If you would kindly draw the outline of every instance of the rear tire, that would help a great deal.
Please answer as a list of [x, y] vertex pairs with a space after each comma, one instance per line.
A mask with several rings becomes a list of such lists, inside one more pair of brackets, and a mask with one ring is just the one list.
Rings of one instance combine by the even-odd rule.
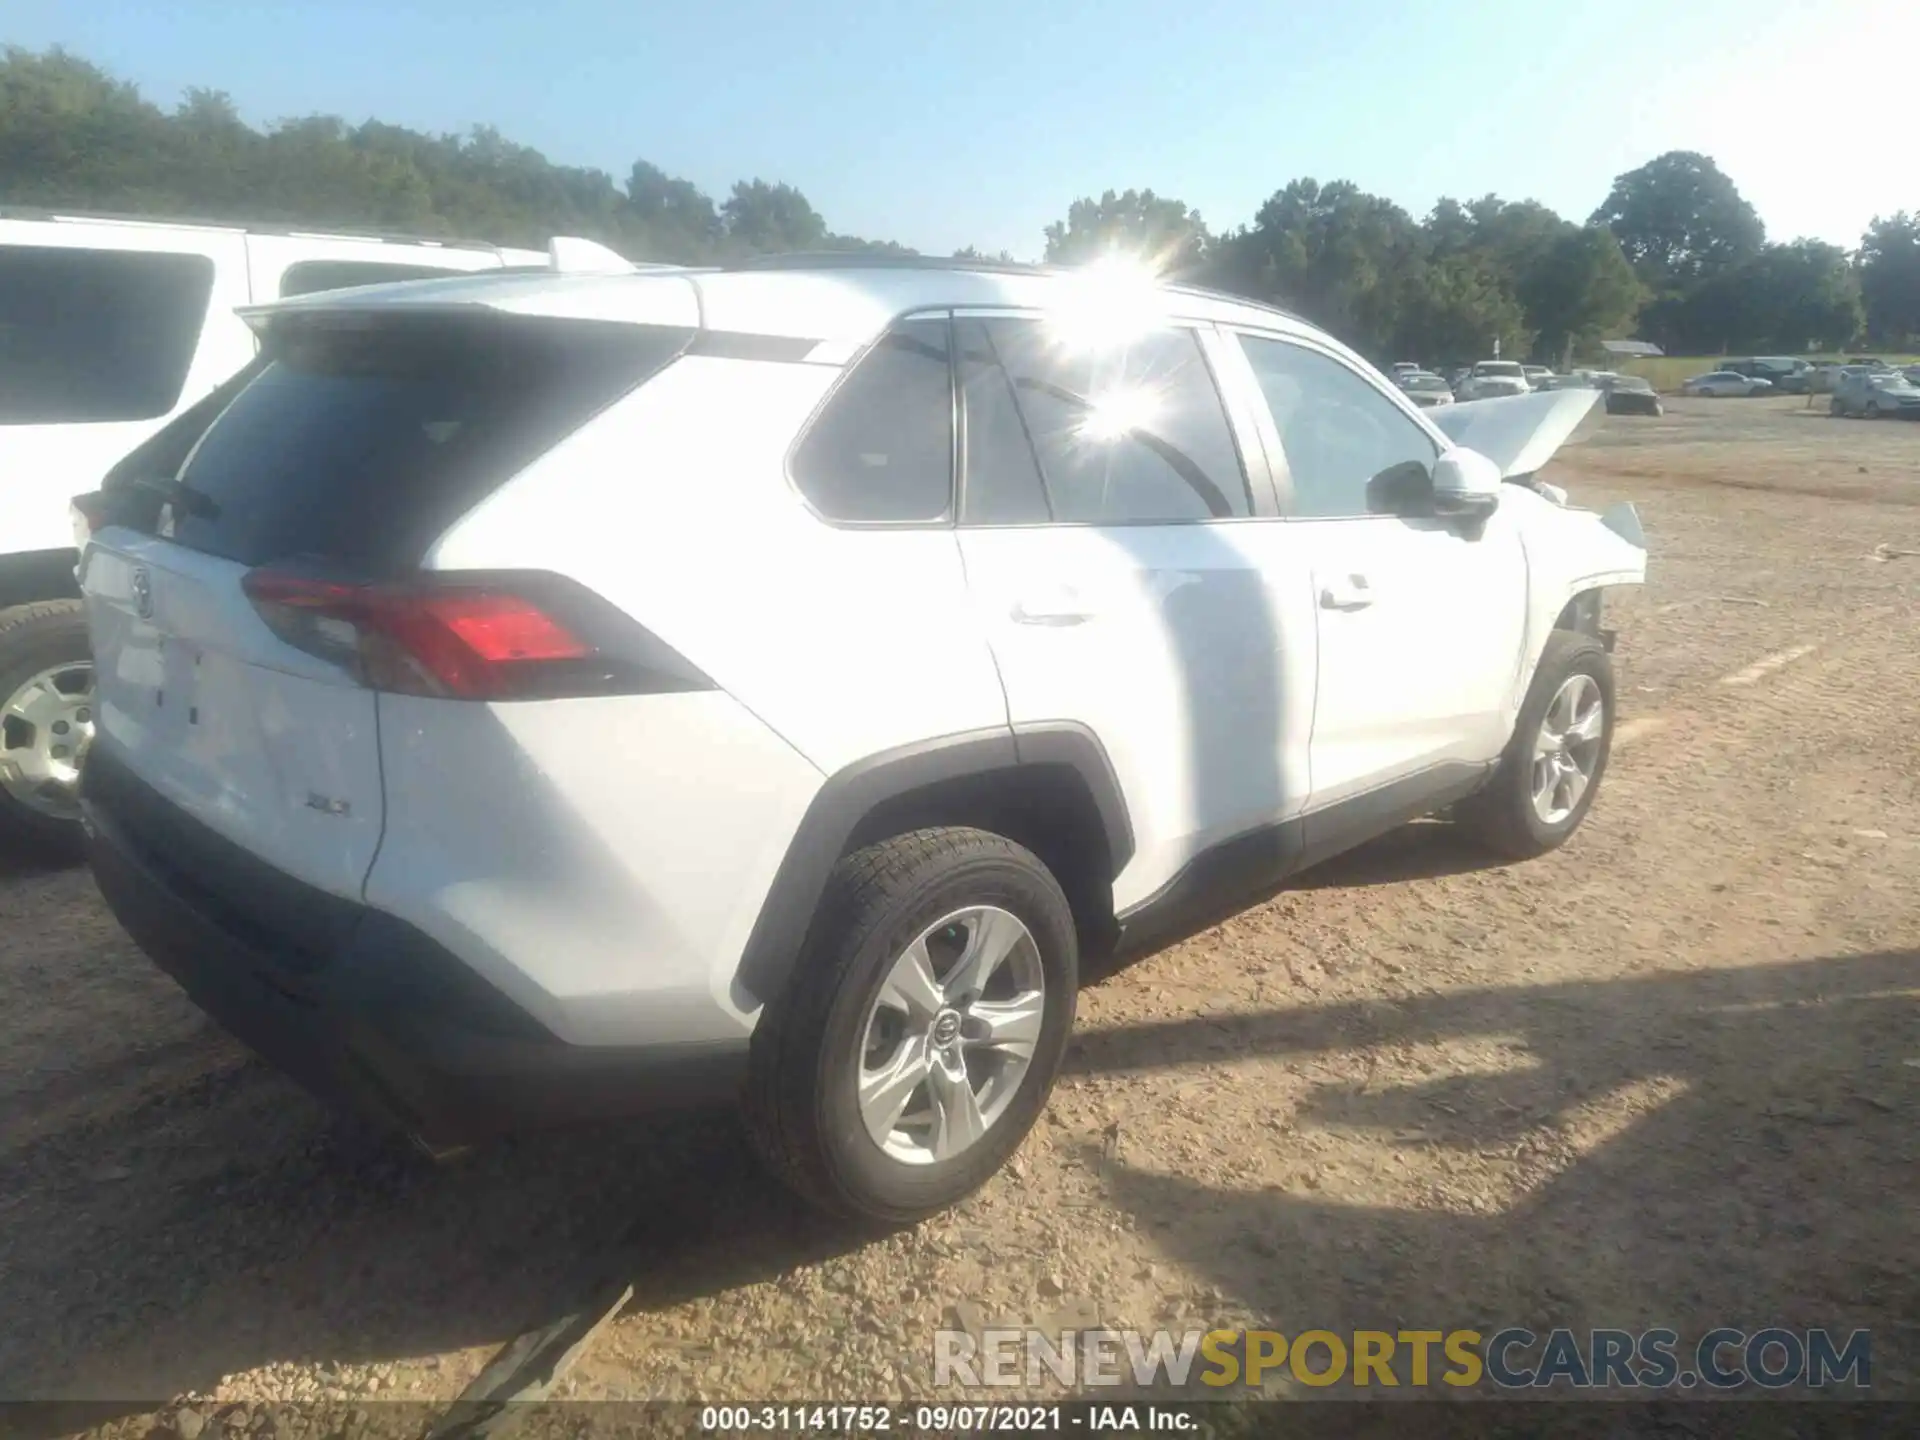
[[[1569, 630], [1555, 630], [1549, 638], [1503, 758], [1487, 786], [1455, 809], [1456, 823], [1488, 848], [1511, 859], [1534, 858], [1559, 847], [1578, 829], [1595, 800], [1608, 762], [1615, 717], [1615, 683], [1610, 657], [1597, 638]], [[1587, 700], [1598, 700], [1597, 728], [1592, 738], [1556, 747], [1550, 743], [1554, 731], [1567, 731], [1568, 721], [1588, 714]], [[1547, 805], [1539, 800], [1543, 774], [1551, 782], [1557, 762], [1541, 758], [1542, 745], [1564, 758], [1556, 767], [1562, 783], [1550, 787]], [[1579, 771], [1582, 778], [1576, 792], [1567, 765]], [[1557, 713], [1565, 702], [1571, 715]]]
[[91, 651], [81, 601], [65, 599], [32, 603], [0, 613], [0, 845], [24, 858], [44, 863], [70, 863], [81, 858], [84, 843], [77, 810], [77, 773], [93, 732]]
[[[844, 857], [832, 873], [786, 994], [769, 1005], [753, 1037], [745, 1110], [749, 1134], [771, 1171], [807, 1201], [831, 1213], [889, 1225], [916, 1222], [953, 1204], [988, 1180], [1017, 1149], [1047, 1101], [1073, 1023], [1078, 957], [1073, 915], [1059, 884], [1035, 855], [1003, 837], [974, 829], [942, 828], [899, 835]], [[968, 958], [994, 952], [1000, 939], [1011, 940], [1004, 960], [985, 965], [985, 993], [965, 999]], [[908, 963], [917, 953], [936, 984], [915, 991]], [[926, 996], [924, 1007], [896, 1005], [910, 993]], [[901, 1107], [886, 1119], [885, 1091], [893, 1092]], [[976, 1099], [955, 1100], [959, 1084]], [[986, 921], [945, 922], [967, 914]]]

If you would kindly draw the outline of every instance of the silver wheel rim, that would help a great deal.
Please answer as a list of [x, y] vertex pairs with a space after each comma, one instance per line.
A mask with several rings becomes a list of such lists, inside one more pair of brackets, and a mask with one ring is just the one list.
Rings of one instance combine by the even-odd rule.
[[86, 661], [68, 661], [32, 675], [0, 704], [0, 787], [12, 799], [30, 809], [56, 819], [77, 820], [79, 771], [94, 734], [94, 689], [92, 665]]
[[1037, 945], [1025, 924], [1010, 912], [991, 905], [959, 909], [932, 924], [893, 962], [863, 1023], [856, 1084], [858, 1105], [870, 1138], [888, 1156], [908, 1164], [925, 1165], [952, 1159], [976, 1145], [1006, 1113], [1031, 1067], [1045, 1016], [1045, 980]]
[[1564, 681], [1545, 712], [1534, 745], [1532, 773], [1532, 802], [1539, 820], [1550, 826], [1563, 823], [1573, 813], [1592, 784], [1606, 727], [1605, 702], [1596, 680], [1584, 673], [1573, 674]]

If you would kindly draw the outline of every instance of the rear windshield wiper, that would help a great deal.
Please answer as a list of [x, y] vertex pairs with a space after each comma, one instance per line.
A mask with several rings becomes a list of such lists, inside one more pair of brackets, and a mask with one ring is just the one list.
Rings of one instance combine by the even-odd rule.
[[212, 497], [180, 480], [169, 477], [138, 477], [127, 482], [130, 487], [156, 494], [178, 511], [196, 518], [211, 520], [217, 518], [221, 507]]

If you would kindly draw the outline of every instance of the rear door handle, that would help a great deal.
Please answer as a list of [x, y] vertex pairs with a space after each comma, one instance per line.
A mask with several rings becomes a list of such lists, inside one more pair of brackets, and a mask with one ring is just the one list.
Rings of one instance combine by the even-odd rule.
[[1322, 586], [1320, 593], [1320, 603], [1323, 608], [1347, 611], [1366, 608], [1372, 605], [1376, 599], [1366, 575], [1352, 574], [1345, 577], [1329, 581]]
[[1084, 623], [1092, 618], [1093, 612], [1075, 592], [1063, 591], [1053, 594], [1016, 600], [1010, 611], [1010, 617], [1016, 624], [1053, 627], [1073, 626]]

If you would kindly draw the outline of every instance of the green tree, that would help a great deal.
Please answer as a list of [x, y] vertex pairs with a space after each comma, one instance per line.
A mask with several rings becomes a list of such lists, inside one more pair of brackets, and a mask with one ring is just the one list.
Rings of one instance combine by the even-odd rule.
[[1434, 258], [1424, 269], [1420, 284], [1409, 289], [1398, 320], [1398, 354], [1431, 365], [1471, 362], [1491, 354], [1496, 346], [1504, 356], [1526, 355], [1534, 342], [1522, 307], [1511, 286], [1487, 254], [1476, 250], [1462, 250]]
[[713, 200], [690, 181], [670, 175], [646, 160], [634, 161], [624, 190], [632, 223], [639, 228], [647, 259], [684, 262], [702, 259], [712, 254], [722, 232], [722, 221]]
[[553, 233], [586, 235], [635, 258], [692, 262], [763, 250], [807, 248], [901, 249], [889, 241], [834, 235], [797, 189], [758, 180], [741, 183], [721, 208], [696, 186], [641, 159], [630, 168], [624, 188], [600, 170], [561, 165], [485, 126], [461, 135], [432, 135], [377, 121], [353, 126], [334, 116], [301, 116], [261, 130], [247, 125], [221, 93], [195, 89], [169, 114], [142, 98], [136, 88], [61, 50], [37, 53], [11, 46], [0, 52], [0, 173], [7, 202], [239, 221], [278, 221], [335, 229], [374, 228], [542, 246]]
[[1045, 227], [1045, 259], [1060, 264], [1081, 263], [1112, 251], [1137, 257], [1168, 273], [1188, 273], [1205, 260], [1210, 238], [1200, 215], [1175, 198], [1158, 196], [1150, 189], [1119, 192], [1107, 189], [1098, 200], [1083, 197], [1072, 202], [1065, 219]]
[[1879, 342], [1903, 347], [1920, 342], [1920, 213], [1899, 212], [1887, 218], [1876, 217], [1863, 238], [1859, 258], [1859, 279], [1867, 331]]
[[1646, 294], [1611, 231], [1591, 225], [1580, 229], [1568, 227], [1535, 256], [1522, 274], [1520, 294], [1529, 325], [1536, 333], [1535, 352], [1562, 369], [1570, 365], [1575, 349], [1631, 328]]
[[1322, 185], [1308, 176], [1291, 182], [1263, 203], [1252, 224], [1221, 243], [1211, 271], [1221, 284], [1300, 312], [1361, 351], [1379, 357], [1397, 340], [1399, 309], [1406, 297], [1419, 291], [1424, 263], [1424, 243], [1419, 229], [1403, 209], [1344, 180]]
[[1808, 348], [1833, 349], [1848, 345], [1865, 326], [1861, 279], [1840, 247], [1810, 239], [1799, 239], [1787, 244], [1769, 246], [1740, 272], [1763, 301], [1765, 342], [1770, 348], [1792, 352]]
[[1682, 285], [1714, 273], [1727, 271], [1758, 254], [1766, 238], [1757, 213], [1709, 157], [1695, 152], [1672, 151], [1616, 178], [1608, 196], [1588, 222], [1612, 229], [1628, 259], [1648, 283], [1660, 286]]
[[826, 224], [799, 190], [785, 183], [770, 183], [758, 178], [737, 182], [721, 208], [727, 238], [738, 247], [757, 252], [795, 252], [820, 248], [828, 236]]

